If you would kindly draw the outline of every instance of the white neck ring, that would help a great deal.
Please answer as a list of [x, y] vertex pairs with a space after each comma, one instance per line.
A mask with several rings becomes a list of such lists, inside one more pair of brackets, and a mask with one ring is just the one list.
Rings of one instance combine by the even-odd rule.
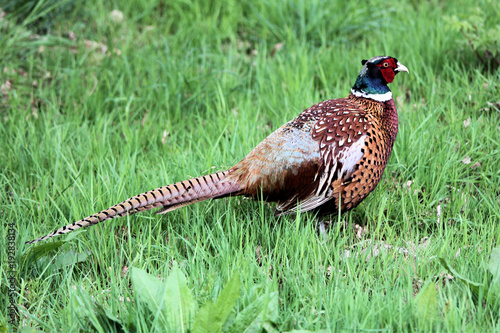
[[381, 94], [373, 94], [367, 93], [363, 91], [356, 91], [353, 89], [351, 89], [351, 93], [357, 97], [361, 97], [371, 99], [380, 102], [384, 102], [388, 101], [392, 99], [392, 93], [393, 92], [389, 91], [387, 93]]

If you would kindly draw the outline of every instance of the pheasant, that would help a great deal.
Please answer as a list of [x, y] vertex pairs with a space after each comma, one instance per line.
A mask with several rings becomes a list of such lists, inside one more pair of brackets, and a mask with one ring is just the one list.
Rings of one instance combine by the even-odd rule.
[[374, 190], [381, 178], [391, 153], [398, 129], [398, 116], [388, 83], [392, 83], [396, 74], [402, 71], [409, 72], [395, 57], [379, 56], [360, 62], [363, 66], [347, 98], [326, 100], [307, 109], [271, 134], [258, 145], [242, 160], [230, 169], [164, 186], [135, 196], [100, 212], [58, 229], [51, 233], [26, 243], [34, 243], [81, 228], [97, 224], [106, 220], [160, 207], [158, 213], [163, 214], [196, 202], [238, 195], [277, 202], [275, 215], [311, 211], [322, 217], [330, 214], [347, 212], [355, 207]]

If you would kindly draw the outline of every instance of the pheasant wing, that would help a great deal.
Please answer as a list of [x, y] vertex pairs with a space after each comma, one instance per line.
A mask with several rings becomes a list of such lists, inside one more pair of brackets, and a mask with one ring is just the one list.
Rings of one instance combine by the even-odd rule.
[[[367, 132], [371, 125], [367, 120], [363, 111], [354, 104], [343, 100], [332, 100], [318, 104], [322, 109], [321, 117], [315, 122], [312, 128], [312, 138], [319, 145], [320, 157], [320, 165], [314, 177], [315, 186], [313, 191], [302, 197], [294, 196], [279, 202], [276, 211], [277, 216], [296, 212], [300, 207], [300, 211], [308, 211], [318, 207], [336, 197], [335, 193], [341, 185], [346, 185], [350, 180], [351, 174], [356, 170], [357, 164], [363, 156]], [[314, 110], [308, 112], [318, 112]]]

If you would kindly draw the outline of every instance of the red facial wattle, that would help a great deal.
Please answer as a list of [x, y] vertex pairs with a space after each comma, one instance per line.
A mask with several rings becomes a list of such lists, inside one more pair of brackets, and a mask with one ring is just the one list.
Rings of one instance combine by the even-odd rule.
[[394, 59], [393, 58], [389, 58], [378, 64], [377, 65], [380, 69], [384, 78], [387, 83], [392, 83], [395, 77], [395, 73], [394, 69], [396, 69], [397, 65]]

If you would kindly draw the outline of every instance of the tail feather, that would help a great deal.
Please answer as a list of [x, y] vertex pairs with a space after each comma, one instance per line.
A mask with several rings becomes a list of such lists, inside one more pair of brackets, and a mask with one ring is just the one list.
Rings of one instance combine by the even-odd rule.
[[193, 203], [213, 198], [219, 198], [235, 194], [241, 191], [240, 185], [236, 181], [224, 179], [233, 171], [228, 170], [191, 179], [165, 186], [137, 195], [107, 209], [66, 226], [62, 227], [47, 235], [25, 243], [32, 244], [56, 236], [60, 235], [85, 227], [97, 224], [106, 220], [160, 207], [162, 207], [157, 213], [165, 213]]

